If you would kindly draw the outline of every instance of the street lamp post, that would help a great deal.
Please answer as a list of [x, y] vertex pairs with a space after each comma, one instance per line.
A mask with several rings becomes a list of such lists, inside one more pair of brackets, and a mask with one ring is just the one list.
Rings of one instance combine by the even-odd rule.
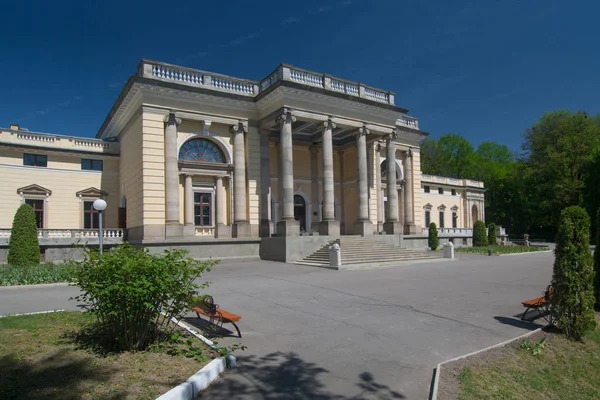
[[93, 202], [93, 208], [99, 212], [99, 248], [100, 254], [103, 254], [103, 241], [102, 220], [102, 212], [106, 209], [107, 205], [106, 201], [102, 199], [98, 199]]

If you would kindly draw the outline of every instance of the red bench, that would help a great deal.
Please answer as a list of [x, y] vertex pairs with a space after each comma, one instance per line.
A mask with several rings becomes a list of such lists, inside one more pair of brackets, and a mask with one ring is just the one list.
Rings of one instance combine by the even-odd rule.
[[191, 310], [197, 313], [198, 318], [201, 318], [200, 315], [201, 314], [209, 318], [210, 323], [215, 324], [215, 320], [220, 327], [225, 323], [231, 323], [235, 328], [240, 338], [242, 337], [240, 330], [236, 323], [241, 320], [241, 316], [234, 314], [219, 307], [214, 301], [213, 297], [209, 295], [205, 295], [200, 301], [195, 303]]
[[[552, 287], [550, 284], [546, 289], [543, 296], [535, 298], [522, 302], [522, 304], [526, 309], [521, 318], [521, 320], [525, 320], [525, 317], [529, 310], [534, 309], [539, 312], [537, 313], [545, 318], [549, 311], [550, 300], [552, 293]], [[549, 323], [552, 321], [547, 319]]]

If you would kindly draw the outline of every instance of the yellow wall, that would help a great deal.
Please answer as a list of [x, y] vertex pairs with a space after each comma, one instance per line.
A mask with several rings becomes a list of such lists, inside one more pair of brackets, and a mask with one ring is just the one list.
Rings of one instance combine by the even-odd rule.
[[414, 220], [414, 224], [418, 227], [424, 226], [425, 221], [424, 217], [422, 197], [421, 180], [420, 150], [414, 148], [412, 152], [413, 156], [412, 158], [413, 186], [413, 198]]
[[141, 155], [142, 143], [142, 116], [138, 115], [130, 124], [120, 137], [121, 149], [122, 149], [120, 161], [120, 186], [121, 190], [120, 197], [126, 196], [126, 212], [127, 228], [140, 227], [143, 223], [143, 192], [142, 169], [142, 159]]
[[142, 146], [141, 150], [142, 168], [142, 183], [143, 191], [142, 202], [143, 216], [142, 221], [143, 225], [165, 225], [165, 193], [164, 154], [164, 116], [163, 114], [144, 111], [142, 115]]
[[[23, 166], [23, 151], [9, 148], [0, 148], [0, 177], [2, 177], [2, 190], [0, 190], [0, 227], [10, 229], [15, 212], [22, 202], [16, 189], [35, 184], [43, 187], [53, 192], [48, 198], [45, 207], [45, 229], [83, 229], [82, 206], [76, 192], [93, 187], [109, 193], [106, 199], [108, 205], [104, 220], [107, 228], [116, 228], [119, 203], [119, 161], [117, 157], [109, 157], [74, 153], [68, 155], [45, 151], [40, 152], [48, 156], [48, 167]], [[103, 159], [103, 171], [81, 171], [81, 158]]]

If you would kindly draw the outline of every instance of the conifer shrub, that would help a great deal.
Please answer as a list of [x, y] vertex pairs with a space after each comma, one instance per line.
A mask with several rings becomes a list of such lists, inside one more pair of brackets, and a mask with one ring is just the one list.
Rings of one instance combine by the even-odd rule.
[[597, 225], [596, 240], [596, 246], [594, 252], [594, 269], [595, 273], [594, 280], [594, 291], [596, 304], [600, 304], [600, 208], [597, 213], [597, 222], [596, 227]]
[[32, 207], [27, 204], [22, 204], [17, 210], [14, 217], [11, 231], [11, 235], [9, 239], [7, 262], [10, 265], [21, 267], [26, 266], [35, 265], [40, 263], [40, 249], [38, 239], [38, 232], [35, 213]]
[[476, 221], [474, 225], [473, 232], [473, 247], [483, 247], [488, 245], [488, 239], [486, 230], [485, 225], [483, 221]]
[[438, 232], [436, 224], [432, 222], [429, 227], [428, 238], [428, 245], [430, 249], [434, 251], [439, 247], [439, 243]]
[[496, 245], [496, 232], [497, 228], [495, 224], [494, 223], [490, 223], [488, 226], [488, 244], [491, 245]]
[[551, 310], [553, 323], [570, 338], [580, 340], [586, 332], [593, 330], [596, 325], [594, 311], [594, 278], [593, 259], [589, 248], [590, 218], [586, 211], [577, 205], [563, 209], [560, 216], [558, 232], [556, 238], [555, 258], [552, 281]]

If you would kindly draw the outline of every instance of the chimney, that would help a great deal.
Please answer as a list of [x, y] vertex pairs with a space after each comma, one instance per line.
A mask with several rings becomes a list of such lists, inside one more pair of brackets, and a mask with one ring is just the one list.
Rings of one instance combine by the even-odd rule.
[[18, 124], [10, 124], [10, 129], [13, 130], [19, 130], [20, 128]]

